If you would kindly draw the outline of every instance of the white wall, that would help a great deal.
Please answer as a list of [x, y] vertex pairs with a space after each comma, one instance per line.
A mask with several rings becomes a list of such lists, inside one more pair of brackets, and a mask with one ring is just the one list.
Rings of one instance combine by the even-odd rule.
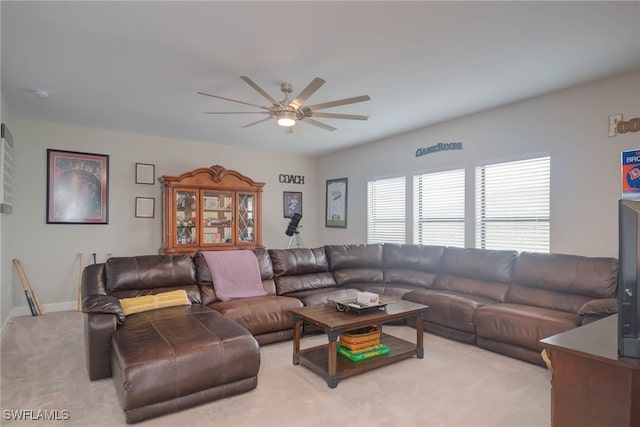
[[[161, 218], [160, 185], [135, 184], [134, 171], [136, 162], [156, 164], [156, 177], [162, 175], [177, 175], [196, 168], [219, 164], [228, 169], [234, 169], [257, 181], [266, 182], [263, 193], [263, 241], [267, 248], [286, 248], [290, 238], [284, 234], [289, 220], [283, 217], [283, 191], [303, 191], [304, 223], [315, 224], [317, 220], [315, 159], [287, 154], [243, 150], [234, 147], [211, 143], [169, 139], [42, 122], [22, 117], [13, 117], [9, 125], [14, 139], [16, 162], [14, 213], [3, 218], [3, 259], [19, 258], [44, 305], [52, 304], [51, 309], [74, 308], [77, 295], [79, 271], [79, 253], [83, 253], [83, 265], [92, 263], [91, 254], [96, 253], [98, 262], [103, 262], [107, 253], [119, 256], [157, 254], [161, 244]], [[46, 224], [46, 148], [105, 154], [110, 155], [109, 198], [109, 225], [74, 225]], [[156, 197], [155, 219], [134, 218], [134, 201], [136, 196]], [[305, 175], [305, 185], [280, 184], [278, 178], [280, 173]], [[25, 306], [24, 295], [15, 291], [21, 287], [17, 274], [12, 275], [12, 284], [14, 292], [13, 306]], [[313, 245], [317, 244], [316, 227], [307, 227], [304, 233], [305, 244]]]
[[[16, 163], [14, 212], [1, 218], [2, 260], [2, 323], [7, 319], [6, 307], [18, 307], [21, 314], [27, 313], [18, 278], [12, 272], [10, 260], [17, 257], [21, 260], [43, 303], [51, 308], [75, 308], [78, 282], [78, 253], [84, 253], [84, 264], [91, 263], [90, 254], [95, 252], [100, 263], [108, 252], [120, 256], [157, 253], [161, 239], [160, 212], [160, 187], [134, 184], [134, 166], [136, 162], [156, 164], [156, 175], [176, 175], [194, 168], [219, 164], [266, 183], [263, 196], [263, 239], [268, 248], [286, 248], [289, 239], [284, 233], [288, 220], [282, 217], [282, 191], [302, 191], [304, 204], [304, 240], [307, 247], [338, 243], [361, 243], [366, 241], [366, 183], [368, 179], [465, 166], [471, 178], [475, 165], [548, 152], [552, 157], [551, 206], [551, 252], [594, 256], [617, 256], [617, 201], [620, 196], [620, 151], [640, 148], [640, 133], [629, 133], [608, 139], [608, 115], [621, 113], [628, 119], [640, 116], [640, 71], [517, 103], [315, 159], [300, 156], [243, 150], [219, 144], [169, 139], [42, 122], [22, 117], [3, 116], [14, 137]], [[110, 154], [109, 225], [46, 225], [46, 148]], [[324, 228], [325, 180], [342, 177], [349, 178], [348, 229]], [[156, 219], [133, 218], [135, 196], [157, 197]], [[416, 158], [415, 151], [439, 142], [462, 142], [465, 150], [435, 153]], [[280, 173], [305, 175], [305, 185], [282, 184], [277, 181]], [[473, 215], [473, 180], [468, 178], [468, 217]], [[467, 246], [473, 245], [473, 227], [468, 226]], [[10, 305], [4, 300], [12, 289], [14, 294]]]
[[[551, 157], [551, 252], [577, 254], [588, 256], [617, 256], [617, 201], [621, 196], [620, 151], [640, 148], [640, 132], [621, 134], [614, 138], [608, 138], [608, 116], [619, 113], [627, 120], [640, 116], [640, 71], [573, 88], [436, 125], [409, 133], [322, 157], [318, 162], [318, 192], [323, 195], [325, 179], [345, 177], [349, 178], [348, 229], [328, 229], [319, 223], [320, 244], [355, 243], [366, 242], [366, 185], [368, 179], [404, 175], [409, 177], [416, 172], [464, 167], [467, 173], [467, 246], [473, 246], [474, 238], [473, 219], [474, 205], [473, 178], [475, 166], [487, 162], [516, 159], [536, 153], [549, 153]], [[415, 153], [418, 148], [431, 146], [440, 142], [463, 142], [463, 151], [439, 152], [416, 158]], [[369, 120], [380, 120], [384, 118], [373, 117]]]

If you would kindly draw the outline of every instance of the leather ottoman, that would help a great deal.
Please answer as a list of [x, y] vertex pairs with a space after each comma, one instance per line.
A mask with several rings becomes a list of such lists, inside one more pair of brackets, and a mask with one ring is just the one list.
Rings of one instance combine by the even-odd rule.
[[113, 334], [111, 360], [113, 377], [127, 423], [133, 423], [193, 406], [251, 390], [257, 386], [257, 376], [260, 364], [259, 344], [246, 329], [215, 311], [199, 304], [189, 306], [171, 307], [127, 316], [127, 322]]

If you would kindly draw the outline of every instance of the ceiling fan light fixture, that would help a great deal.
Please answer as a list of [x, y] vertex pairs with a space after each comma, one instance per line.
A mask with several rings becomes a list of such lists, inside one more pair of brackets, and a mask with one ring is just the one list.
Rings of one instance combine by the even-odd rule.
[[293, 89], [291, 83], [281, 83], [281, 92], [285, 95], [282, 101], [276, 100], [247, 76], [239, 76], [242, 80], [269, 101], [269, 105], [261, 105], [197, 91], [198, 94], [250, 106], [257, 107], [259, 111], [210, 112], [204, 114], [269, 114], [266, 118], [241, 126], [245, 128], [276, 118], [277, 125], [284, 128], [285, 134], [291, 134], [295, 125], [299, 121], [330, 131], [335, 131], [336, 128], [315, 120], [315, 117], [322, 118], [358, 120], [367, 120], [369, 116], [361, 115], [318, 112], [319, 110], [371, 100], [368, 95], [347, 98], [311, 105], [305, 105], [306, 100], [312, 96], [325, 82], [322, 78], [315, 77], [291, 102], [288, 98]]
[[295, 117], [295, 113], [288, 111], [284, 111], [280, 113], [279, 113], [277, 117], [278, 117], [277, 122], [279, 126], [286, 127], [290, 127], [294, 126], [296, 122]]

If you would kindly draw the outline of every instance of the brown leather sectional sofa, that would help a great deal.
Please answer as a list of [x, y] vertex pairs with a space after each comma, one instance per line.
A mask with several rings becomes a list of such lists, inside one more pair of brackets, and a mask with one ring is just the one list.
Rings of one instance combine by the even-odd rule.
[[[353, 295], [361, 289], [430, 306], [424, 326], [426, 331], [542, 365], [539, 340], [616, 312], [617, 304], [615, 297], [618, 263], [614, 258], [591, 258], [569, 255], [524, 253], [434, 246], [374, 244], [370, 245], [333, 245], [309, 249], [255, 250], [266, 295], [222, 302], [217, 300], [207, 265], [202, 254], [173, 256], [163, 255], [111, 258], [104, 264], [89, 265], [84, 271], [82, 286], [87, 369], [91, 380], [113, 376], [128, 423], [134, 422], [256, 388], [259, 365], [259, 345], [290, 339], [292, 335], [291, 308], [323, 303], [332, 298]], [[159, 293], [184, 288], [192, 305], [167, 308], [125, 316], [118, 298]]]

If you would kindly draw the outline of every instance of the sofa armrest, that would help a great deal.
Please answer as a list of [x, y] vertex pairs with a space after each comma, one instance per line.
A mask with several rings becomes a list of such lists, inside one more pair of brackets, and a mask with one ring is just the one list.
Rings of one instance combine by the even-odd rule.
[[125, 314], [119, 300], [113, 296], [107, 295], [91, 295], [83, 299], [83, 313], [108, 314], [115, 315], [117, 321], [117, 325], [123, 325], [125, 318]]
[[116, 318], [114, 315], [101, 313], [85, 313], [84, 318], [84, 330], [85, 354], [86, 364], [90, 380], [97, 380], [103, 378], [112, 377], [110, 356], [111, 352], [111, 344], [112, 334], [117, 330]]
[[577, 314], [582, 318], [582, 325], [608, 316], [618, 312], [618, 302], [616, 298], [607, 298], [605, 299], [596, 299], [588, 301], [582, 305]]

